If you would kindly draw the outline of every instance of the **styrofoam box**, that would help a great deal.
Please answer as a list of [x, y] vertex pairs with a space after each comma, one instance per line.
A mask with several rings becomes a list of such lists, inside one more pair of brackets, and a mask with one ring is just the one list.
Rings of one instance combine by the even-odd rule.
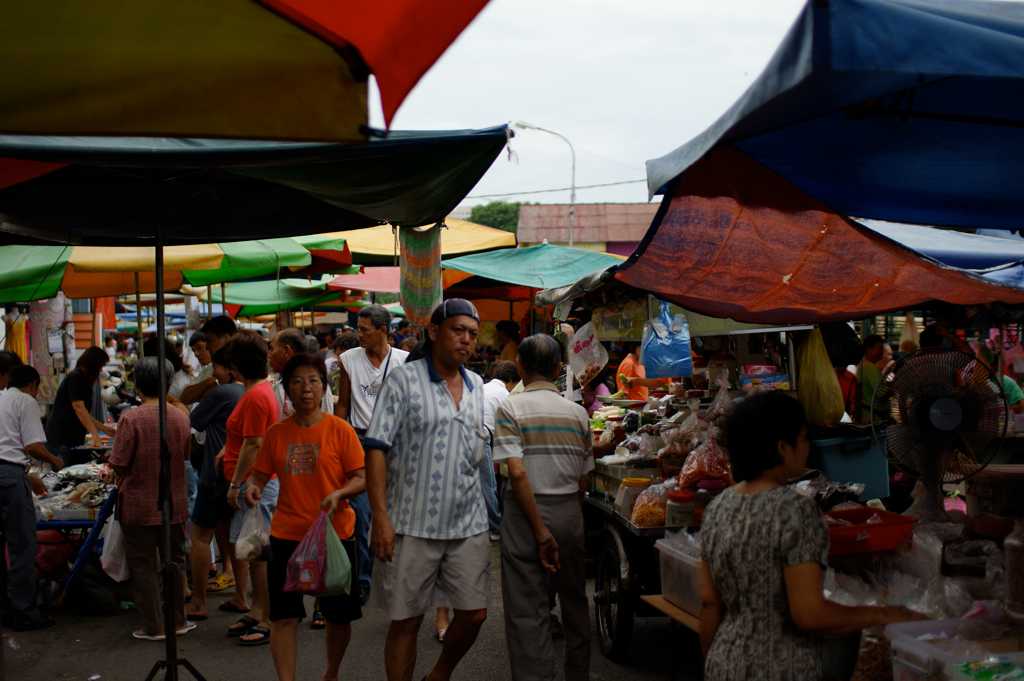
[[[996, 654], [986, 647], [986, 642], [952, 644], [950, 640], [957, 639], [957, 633], [964, 624], [964, 620], [950, 619], [891, 624], [884, 630], [892, 645], [893, 681], [912, 681], [948, 678], [945, 674], [949, 668], [964, 662], [983, 658]], [[922, 639], [931, 636], [932, 640]]]
[[657, 541], [655, 545], [660, 555], [660, 567], [662, 594], [664, 598], [688, 613], [699, 616], [701, 607], [698, 566], [700, 559], [698, 555], [692, 555], [676, 547], [662, 539]]

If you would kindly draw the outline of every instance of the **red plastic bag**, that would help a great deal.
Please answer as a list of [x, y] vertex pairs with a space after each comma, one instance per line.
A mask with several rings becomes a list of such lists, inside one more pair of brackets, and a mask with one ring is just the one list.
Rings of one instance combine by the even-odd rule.
[[326, 591], [326, 530], [329, 520], [327, 515], [322, 512], [297, 547], [288, 562], [284, 592], [298, 592], [311, 595], [320, 595]]

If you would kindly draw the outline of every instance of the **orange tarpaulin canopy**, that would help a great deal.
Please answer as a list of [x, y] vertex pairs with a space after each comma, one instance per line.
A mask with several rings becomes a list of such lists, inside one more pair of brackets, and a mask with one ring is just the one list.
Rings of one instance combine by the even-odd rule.
[[705, 315], [756, 323], [811, 323], [862, 318], [890, 311], [911, 309], [932, 301], [964, 305], [998, 302], [1024, 305], [1024, 291], [989, 283], [976, 276], [941, 265], [856, 224], [813, 199], [776, 174], [742, 154], [725, 148], [714, 151], [685, 172], [666, 194], [660, 211], [637, 251], [615, 275], [618, 280]]

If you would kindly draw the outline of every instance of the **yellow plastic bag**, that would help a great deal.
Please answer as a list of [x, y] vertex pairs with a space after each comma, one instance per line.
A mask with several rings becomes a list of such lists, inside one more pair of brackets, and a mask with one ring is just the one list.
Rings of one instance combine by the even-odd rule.
[[803, 404], [809, 424], [819, 426], [834, 426], [840, 422], [845, 411], [842, 392], [836, 374], [826, 350], [821, 332], [817, 327], [806, 338], [799, 350], [797, 383], [799, 401]]

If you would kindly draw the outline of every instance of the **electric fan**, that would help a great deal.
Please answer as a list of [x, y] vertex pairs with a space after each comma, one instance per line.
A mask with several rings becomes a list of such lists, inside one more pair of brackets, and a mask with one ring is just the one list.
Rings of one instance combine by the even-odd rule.
[[994, 457], [1007, 428], [1008, 410], [999, 380], [986, 364], [969, 354], [958, 351], [929, 349], [920, 351], [903, 358], [884, 371], [872, 404], [872, 427], [876, 440], [884, 435], [889, 455], [919, 477], [925, 489], [923, 520], [945, 520], [942, 485], [960, 483], [984, 468]]

